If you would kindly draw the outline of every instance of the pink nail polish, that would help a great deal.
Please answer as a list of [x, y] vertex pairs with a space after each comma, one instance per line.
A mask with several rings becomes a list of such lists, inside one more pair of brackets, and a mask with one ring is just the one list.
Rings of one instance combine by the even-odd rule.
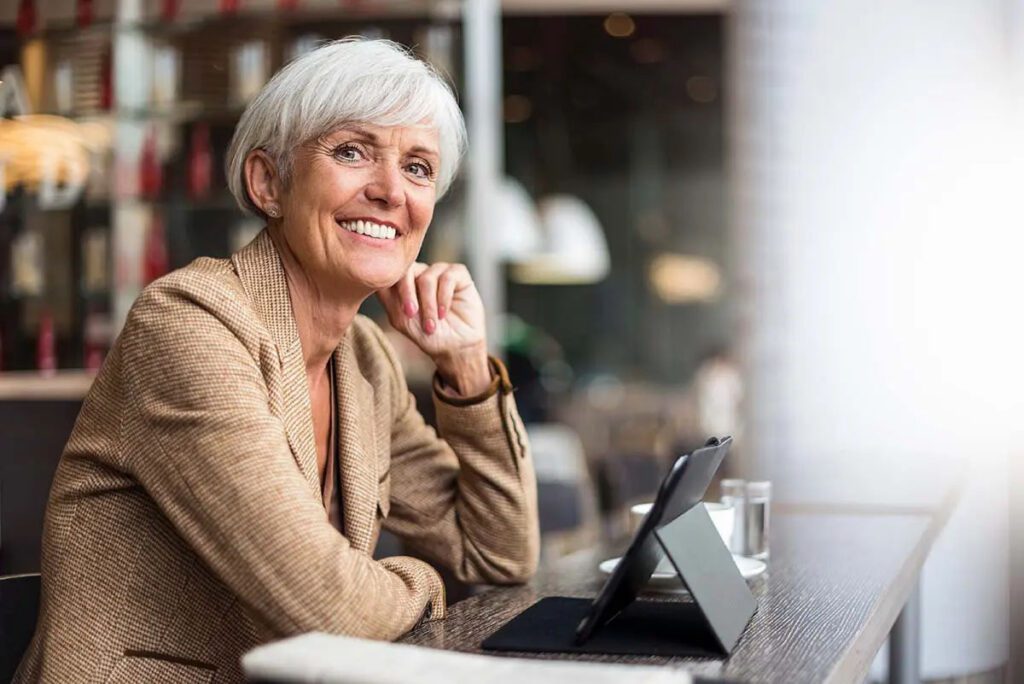
[[433, 318], [428, 318], [424, 324], [424, 328], [427, 334], [432, 334], [435, 330], [435, 322]]
[[417, 311], [415, 306], [413, 302], [406, 302], [404, 305], [404, 310], [407, 316], [410, 317], [414, 317]]
[[442, 306], [438, 306], [438, 318], [440, 319], [444, 319], [446, 314], [446, 307]]

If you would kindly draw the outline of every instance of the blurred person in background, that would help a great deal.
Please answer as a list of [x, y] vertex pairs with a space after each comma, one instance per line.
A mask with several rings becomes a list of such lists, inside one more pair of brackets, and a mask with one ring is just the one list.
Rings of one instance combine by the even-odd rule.
[[[534, 472], [504, 366], [487, 356], [483, 304], [465, 266], [415, 262], [438, 199], [449, 187], [465, 144], [464, 122], [448, 85], [431, 69], [391, 42], [350, 39], [325, 45], [279, 71], [247, 109], [236, 129], [227, 160], [228, 185], [242, 208], [266, 221], [266, 229], [230, 259], [202, 258], [147, 287], [131, 310], [117, 343], [93, 384], [57, 470], [47, 510], [43, 547], [41, 609], [37, 630], [15, 681], [240, 681], [239, 656], [262, 641], [312, 631], [394, 640], [420, 621], [445, 616], [444, 586], [433, 567], [412, 557], [372, 558], [382, 525], [417, 553], [450, 569], [462, 582], [523, 582], [535, 571], [539, 545]], [[379, 328], [357, 310], [373, 293], [379, 297], [393, 326], [433, 360], [438, 433], [425, 425], [413, 402], [396, 355]]]
[[[696, 406], [700, 435], [728, 435], [734, 437], [734, 443], [742, 443], [741, 403], [744, 395], [744, 383], [739, 369], [725, 346], [716, 346], [706, 352], [694, 375], [692, 390]], [[733, 464], [738, 463], [735, 447], [727, 462], [722, 465], [721, 474], [733, 471]]]

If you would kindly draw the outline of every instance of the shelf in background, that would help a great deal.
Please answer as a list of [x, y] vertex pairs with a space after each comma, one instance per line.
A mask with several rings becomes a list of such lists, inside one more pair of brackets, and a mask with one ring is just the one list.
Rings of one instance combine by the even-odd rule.
[[99, 17], [83, 28], [70, 19], [43, 21], [41, 26], [18, 38], [23, 42], [36, 39], [63, 38], [77, 39], [87, 36], [111, 34], [115, 31], [135, 31], [155, 35], [171, 35], [227, 25], [236, 28], [241, 24], [262, 24], [270, 20], [285, 28], [323, 21], [342, 21], [365, 22], [411, 19], [459, 20], [459, 2], [451, 0], [391, 0], [363, 5], [348, 5], [324, 3], [316, 6], [300, 5], [295, 10], [282, 10], [271, 6], [248, 9], [244, 7], [235, 12], [223, 13], [215, 11], [184, 13], [169, 21], [155, 15], [136, 20], [118, 22], [109, 16]]
[[48, 376], [35, 371], [22, 371], [0, 372], [0, 401], [71, 401], [84, 399], [95, 377], [95, 373], [82, 370], [64, 370]]

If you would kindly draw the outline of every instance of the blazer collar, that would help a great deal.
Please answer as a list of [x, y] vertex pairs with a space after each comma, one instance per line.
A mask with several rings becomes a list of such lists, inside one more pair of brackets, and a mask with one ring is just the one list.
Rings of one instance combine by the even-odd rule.
[[233, 255], [231, 259], [245, 291], [278, 347], [283, 350], [300, 341], [293, 313], [284, 269], [276, 248], [267, 229], [263, 229], [251, 242]]
[[[322, 501], [308, 384], [299, 336], [293, 313], [283, 265], [268, 232], [265, 228], [251, 243], [232, 256], [232, 261], [246, 293], [277, 346], [283, 378], [283, 405], [280, 409], [289, 444], [299, 468], [317, 500]], [[378, 492], [378, 480], [373, 409], [373, 389], [361, 372], [349, 332], [334, 352], [335, 382], [337, 401], [337, 424], [336, 441], [339, 457], [343, 516], [346, 535], [353, 547], [368, 553], [375, 521]]]
[[268, 232], [265, 228], [252, 242], [231, 257], [245, 291], [260, 318], [267, 327], [276, 346], [283, 378], [282, 396], [284, 406], [276, 407], [283, 421], [288, 441], [298, 466], [314, 493], [319, 497], [320, 485], [308, 385], [299, 335], [294, 318], [284, 268]]

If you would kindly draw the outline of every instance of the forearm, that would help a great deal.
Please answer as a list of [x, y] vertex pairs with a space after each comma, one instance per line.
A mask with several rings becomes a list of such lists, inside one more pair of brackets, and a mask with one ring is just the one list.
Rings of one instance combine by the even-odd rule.
[[534, 469], [525, 434], [511, 395], [499, 393], [490, 400], [470, 407], [438, 409], [438, 423], [442, 434], [459, 458], [457, 518], [464, 543], [462, 574], [470, 581], [504, 583], [525, 581], [535, 572], [539, 551], [539, 530]]
[[392, 515], [386, 526], [410, 542], [418, 551], [451, 568], [461, 580], [471, 582], [504, 583], [524, 581], [535, 572], [539, 543], [534, 472], [523, 429], [510, 394], [499, 392], [481, 402], [466, 406], [454, 406], [442, 399], [436, 399], [439, 428], [445, 439], [422, 442], [414, 449], [404, 449], [403, 440], [418, 433], [411, 416], [409, 429], [396, 435], [399, 451], [392, 464]]

